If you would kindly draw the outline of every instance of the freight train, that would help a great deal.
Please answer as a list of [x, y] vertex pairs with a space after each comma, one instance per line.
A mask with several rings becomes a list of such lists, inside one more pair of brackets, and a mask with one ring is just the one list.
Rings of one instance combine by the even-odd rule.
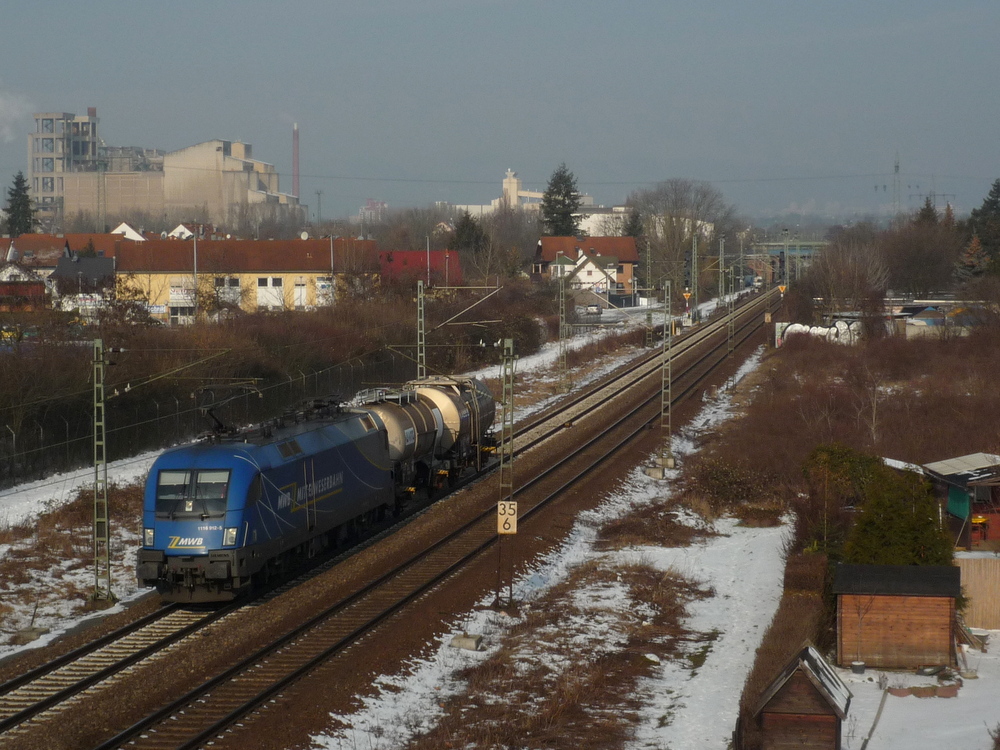
[[494, 399], [484, 384], [477, 379], [423, 378], [396, 388], [373, 389], [359, 393], [348, 406], [334, 400], [318, 401], [281, 419], [237, 434], [213, 434], [196, 443], [163, 452], [152, 465], [145, 487], [142, 542], [136, 561], [139, 586], [156, 588], [167, 601], [206, 602], [231, 600], [256, 582], [286, 571], [328, 547], [340, 544], [365, 528], [401, 510], [416, 496], [428, 497], [464, 476], [487, 468], [493, 449]]

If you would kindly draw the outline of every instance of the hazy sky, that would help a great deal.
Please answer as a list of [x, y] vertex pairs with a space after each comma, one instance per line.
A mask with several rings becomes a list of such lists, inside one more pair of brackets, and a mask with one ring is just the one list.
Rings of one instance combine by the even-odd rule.
[[0, 12], [3, 42], [0, 69], [0, 178], [5, 186], [25, 162], [32, 111], [85, 112], [96, 105], [108, 145], [139, 145], [171, 150], [214, 138], [249, 141], [257, 158], [277, 165], [283, 190], [291, 192], [291, 130], [295, 120], [301, 131], [301, 198], [316, 211], [316, 190], [322, 190], [323, 218], [346, 217], [371, 197], [396, 206], [426, 206], [432, 202], [481, 203], [498, 196], [505, 169], [515, 169], [528, 187], [541, 190], [558, 164], [565, 161], [583, 190], [605, 205], [623, 202], [630, 191], [674, 176], [710, 180], [746, 214], [794, 209], [872, 212], [892, 206], [894, 158], [900, 155], [902, 206], [915, 208], [931, 190], [964, 212], [980, 204], [1000, 171], [1000, 2], [996, 0], [726, 0], [675, 2], [671, 0], [422, 0], [150, 1], [52, 0], [26, 4], [7, 0]]

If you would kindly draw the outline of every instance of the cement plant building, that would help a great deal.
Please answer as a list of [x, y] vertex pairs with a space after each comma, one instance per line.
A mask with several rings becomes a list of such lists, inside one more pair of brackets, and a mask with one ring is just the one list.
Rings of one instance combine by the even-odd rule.
[[252, 158], [252, 145], [241, 142], [215, 139], [170, 152], [138, 147], [107, 146], [99, 136], [96, 108], [89, 108], [86, 117], [68, 113], [35, 113], [35, 128], [28, 138], [28, 183], [41, 221], [52, 226], [78, 214], [89, 214], [101, 225], [138, 212], [167, 224], [194, 218], [221, 226], [231, 226], [255, 215], [260, 219], [291, 213], [301, 217], [303, 210], [296, 196], [280, 192], [278, 172], [273, 165]]

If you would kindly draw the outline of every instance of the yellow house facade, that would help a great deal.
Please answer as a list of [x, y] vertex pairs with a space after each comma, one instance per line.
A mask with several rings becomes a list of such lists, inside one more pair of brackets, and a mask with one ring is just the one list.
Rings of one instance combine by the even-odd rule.
[[188, 241], [174, 240], [152, 241], [121, 249], [116, 256], [116, 273], [119, 285], [129, 296], [147, 301], [152, 316], [172, 324], [192, 323], [196, 315], [212, 315], [227, 309], [239, 309], [249, 313], [265, 311], [306, 310], [333, 304], [345, 276], [358, 273], [378, 262], [375, 242], [327, 238], [314, 240], [264, 241], [240, 240]]

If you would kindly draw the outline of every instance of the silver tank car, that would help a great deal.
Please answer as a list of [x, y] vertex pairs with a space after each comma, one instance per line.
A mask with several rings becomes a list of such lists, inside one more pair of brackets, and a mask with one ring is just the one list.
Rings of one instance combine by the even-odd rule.
[[375, 393], [367, 393], [364, 408], [378, 415], [386, 428], [390, 459], [394, 461], [407, 461], [414, 458], [418, 459], [430, 455], [440, 440], [444, 431], [441, 414], [430, 405], [423, 402], [414, 391], [381, 390]]
[[460, 453], [466, 453], [472, 443], [477, 443], [492, 425], [495, 417], [494, 399], [481, 381], [473, 378], [439, 378], [432, 377], [412, 381], [408, 383], [422, 399], [434, 405], [443, 418], [444, 432], [435, 452], [436, 457], [444, 457], [457, 446]]

